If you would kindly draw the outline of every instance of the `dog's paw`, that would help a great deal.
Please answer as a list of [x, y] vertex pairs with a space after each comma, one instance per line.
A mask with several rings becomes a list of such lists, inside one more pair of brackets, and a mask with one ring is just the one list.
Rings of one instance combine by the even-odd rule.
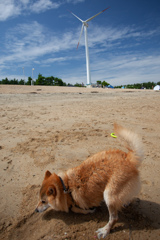
[[96, 232], [98, 239], [105, 238], [109, 233], [106, 227], [106, 226], [102, 228], [99, 228]]

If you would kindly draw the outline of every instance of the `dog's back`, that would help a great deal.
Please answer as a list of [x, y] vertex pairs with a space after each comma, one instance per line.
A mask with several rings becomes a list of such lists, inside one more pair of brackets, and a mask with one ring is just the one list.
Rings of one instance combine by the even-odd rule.
[[[120, 137], [124, 139], [127, 143], [128, 153], [124, 152], [120, 150], [115, 150], [104, 151], [93, 155], [86, 160], [79, 166], [75, 168], [71, 169], [67, 171], [68, 179], [68, 183], [74, 199], [77, 205], [84, 209], [87, 209], [94, 206], [98, 206], [103, 199], [103, 193], [107, 185], [112, 187], [113, 192], [124, 186], [128, 182], [132, 183], [131, 179], [133, 179], [133, 185], [138, 185], [135, 188], [135, 196], [139, 190], [139, 173], [137, 168], [139, 164], [143, 158], [143, 150], [141, 142], [137, 135], [129, 130], [115, 124], [114, 129], [116, 134]], [[130, 197], [126, 195], [125, 199], [123, 200], [123, 204], [128, 201]], [[118, 209], [122, 204], [120, 202]]]

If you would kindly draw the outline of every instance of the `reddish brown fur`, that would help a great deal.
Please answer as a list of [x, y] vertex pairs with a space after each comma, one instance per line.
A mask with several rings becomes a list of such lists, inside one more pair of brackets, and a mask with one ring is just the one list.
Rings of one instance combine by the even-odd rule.
[[140, 189], [140, 185], [138, 168], [139, 164], [143, 157], [143, 152], [141, 142], [135, 133], [115, 124], [115, 131], [117, 135], [123, 138], [127, 142], [128, 154], [120, 150], [114, 150], [104, 151], [96, 154], [84, 161], [81, 165], [66, 171], [60, 174], [66, 187], [69, 188], [70, 193], [64, 193], [62, 183], [59, 177], [54, 173], [52, 174], [47, 170], [40, 192], [40, 197], [41, 199], [36, 210], [42, 212], [50, 206], [56, 210], [68, 212], [70, 207], [75, 212], [85, 213], [91, 212], [90, 208], [99, 206], [102, 200], [105, 200], [106, 204], [107, 204], [110, 216], [109, 223], [105, 226], [97, 231], [98, 238], [104, 237], [109, 233], [111, 228], [118, 219], [117, 211], [120, 210], [123, 205], [127, 203], [136, 195], [137, 195]]

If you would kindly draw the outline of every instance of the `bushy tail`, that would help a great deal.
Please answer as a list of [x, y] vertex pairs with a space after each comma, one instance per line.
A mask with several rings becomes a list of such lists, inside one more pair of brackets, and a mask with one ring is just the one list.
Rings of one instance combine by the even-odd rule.
[[133, 162], [139, 166], [144, 157], [144, 153], [143, 146], [142, 142], [138, 135], [129, 130], [124, 128], [125, 127], [119, 126], [121, 125], [114, 124], [114, 131], [116, 135], [123, 139], [124, 139], [127, 144], [127, 146], [126, 146], [129, 151], [133, 152], [134, 157], [129, 160]]

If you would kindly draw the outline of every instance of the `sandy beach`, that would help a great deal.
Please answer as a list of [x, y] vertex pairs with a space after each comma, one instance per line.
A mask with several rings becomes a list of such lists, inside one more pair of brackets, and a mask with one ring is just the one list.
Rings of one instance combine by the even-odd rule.
[[70, 240], [92, 240], [96, 239], [94, 232], [108, 221], [108, 211], [106, 206], [102, 202], [102, 206], [96, 209], [95, 213], [86, 215], [76, 214], [71, 212], [67, 214], [62, 212], [56, 212], [50, 209], [43, 213], [39, 214], [34, 212], [38, 199], [38, 194], [46, 169], [56, 173], [78, 165], [89, 156], [100, 151], [112, 148], [119, 148], [125, 150], [118, 138], [114, 138], [109, 135], [113, 132], [113, 124], [116, 122], [132, 130], [140, 135], [142, 139], [145, 151], [145, 157], [140, 169], [142, 185], [141, 193], [131, 205], [122, 210], [119, 214], [119, 220], [114, 227], [110, 235], [105, 239], [112, 240], [156, 240], [160, 239], [160, 91], [147, 90], [86, 88], [64, 87], [29, 86], [18, 86], [0, 85], [0, 239], [11, 240]]

